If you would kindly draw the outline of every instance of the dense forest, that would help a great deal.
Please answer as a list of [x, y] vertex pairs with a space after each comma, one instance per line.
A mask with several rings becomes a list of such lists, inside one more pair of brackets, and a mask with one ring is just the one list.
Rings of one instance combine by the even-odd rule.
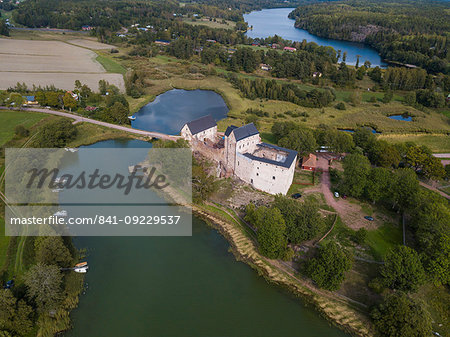
[[382, 57], [388, 60], [422, 67], [433, 73], [441, 73], [448, 74], [450, 70], [448, 54], [450, 25], [448, 14], [450, 7], [449, 3], [444, 1], [427, 2], [416, 0], [395, 1], [389, 0], [378, 1], [370, 0], [350, 0], [330, 3], [318, 2], [299, 7], [290, 14], [291, 18], [296, 19], [296, 26], [307, 30], [316, 35], [329, 38], [368, 43], [379, 51]]
[[138, 22], [144, 22], [153, 26], [162, 20], [167, 21], [176, 20], [178, 15], [193, 15], [191, 14], [210, 16], [226, 19], [237, 22], [243, 22], [242, 14], [236, 10], [224, 10], [216, 7], [204, 5], [200, 6], [196, 4], [181, 6], [176, 1], [156, 1], [152, 2], [148, 1], [111, 1], [105, 0], [95, 1], [47, 0], [30, 0], [19, 3], [14, 13], [14, 20], [18, 23], [30, 27], [49, 27], [73, 29], [79, 29], [84, 25], [89, 25], [97, 27], [102, 27], [113, 31]]

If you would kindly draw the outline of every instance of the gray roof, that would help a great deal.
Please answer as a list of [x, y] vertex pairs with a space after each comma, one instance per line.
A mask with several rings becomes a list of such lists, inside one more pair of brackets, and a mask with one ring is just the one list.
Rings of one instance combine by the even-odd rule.
[[198, 119], [188, 122], [187, 125], [192, 134], [193, 135], [216, 126], [217, 125], [215, 121], [211, 115], [207, 115]]
[[255, 156], [252, 154], [248, 153], [242, 154], [245, 156], [250, 159], [262, 162], [287, 168], [289, 168], [295, 159], [297, 155], [297, 151], [292, 150], [285, 148], [279, 147], [275, 145], [264, 143], [259, 143], [261, 144], [257, 144], [257, 146], [270, 148], [285, 152], [287, 153], [287, 156], [284, 162], [277, 161], [262, 157]]
[[237, 128], [237, 126], [232, 125], [228, 127], [227, 128], [225, 132], [225, 136], [227, 136], [228, 137], [231, 133], [233, 130]]
[[259, 132], [253, 123], [251, 123], [241, 127], [233, 129], [232, 131], [234, 134], [237, 142], [238, 141], [254, 135], [259, 134]]

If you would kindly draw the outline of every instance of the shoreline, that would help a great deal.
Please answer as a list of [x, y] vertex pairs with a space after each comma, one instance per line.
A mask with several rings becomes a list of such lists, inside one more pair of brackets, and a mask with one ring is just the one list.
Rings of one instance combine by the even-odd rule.
[[369, 337], [376, 336], [371, 321], [361, 311], [344, 299], [340, 298], [339, 299], [330, 292], [316, 289], [313, 285], [306, 282], [276, 265], [272, 260], [267, 259], [260, 255], [256, 248], [255, 244], [245, 233], [234, 225], [209, 212], [198, 205], [192, 205], [192, 211], [194, 215], [202, 219], [215, 229], [227, 240], [231, 247], [231, 250], [237, 261], [242, 261], [254, 269], [269, 282], [286, 289], [297, 298], [301, 298], [307, 304], [313, 305], [314, 309], [331, 324], [348, 333], [353, 336], [365, 336]]

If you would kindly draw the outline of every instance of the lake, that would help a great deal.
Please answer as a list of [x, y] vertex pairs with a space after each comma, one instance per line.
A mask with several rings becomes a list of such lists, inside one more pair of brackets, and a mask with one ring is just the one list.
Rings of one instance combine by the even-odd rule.
[[314, 42], [320, 45], [333, 47], [337, 51], [341, 49], [342, 53], [347, 52], [346, 64], [355, 65], [357, 59], [356, 55], [361, 55], [360, 60], [361, 65], [367, 60], [371, 62], [372, 66], [386, 66], [387, 64], [382, 62], [381, 58], [376, 50], [361, 43], [358, 43], [322, 38], [309, 33], [306, 30], [295, 28], [295, 20], [287, 18], [289, 14], [296, 8], [275, 8], [273, 9], [264, 9], [260, 11], [254, 11], [243, 16], [249, 27], [253, 25], [253, 30], [248, 30], [247, 35], [253, 38], [265, 38], [271, 36], [277, 35], [285, 39], [295, 41], [302, 41], [305, 39], [309, 42]]
[[[208, 226], [204, 221], [193, 217], [193, 235], [189, 237], [78, 237], [73, 240], [78, 248], [86, 248], [90, 269], [85, 278], [88, 287], [80, 299], [79, 307], [72, 312], [73, 329], [64, 334], [69, 337], [175, 336], [209, 337], [214, 336], [306, 336], [344, 337], [348, 335], [332, 326], [313, 309], [304, 305], [302, 301], [284, 290], [267, 282], [246, 264], [236, 261], [229, 249], [229, 243], [214, 229]], [[151, 144], [135, 140], [111, 140], [93, 144], [88, 148], [140, 148], [144, 156]], [[110, 159], [103, 165], [118, 165], [129, 158]], [[85, 156], [80, 156], [80, 166], [89, 166], [91, 162], [83, 163]]]
[[179, 134], [182, 127], [186, 122], [211, 114], [216, 121], [225, 118], [229, 110], [225, 102], [221, 96], [213, 91], [207, 90], [184, 90], [174, 89], [157, 96], [154, 101], [144, 106], [135, 114], [136, 120], [131, 122], [132, 127], [143, 130], [160, 132], [173, 135]]

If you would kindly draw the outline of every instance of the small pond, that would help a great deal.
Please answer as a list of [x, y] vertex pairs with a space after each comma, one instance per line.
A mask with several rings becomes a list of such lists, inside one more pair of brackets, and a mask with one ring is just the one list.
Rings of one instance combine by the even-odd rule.
[[[337, 130], [347, 132], [351, 133], [353, 133], [356, 131], [353, 129], [339, 129]], [[372, 132], [372, 133], [377, 134], [381, 134], [381, 132], [379, 132], [376, 130], [372, 128], [370, 128]]]
[[392, 116], [388, 116], [388, 118], [400, 121], [405, 121], [409, 122], [412, 121], [412, 116], [406, 115], [390, 115]]
[[209, 114], [217, 121], [226, 117], [229, 110], [225, 102], [221, 96], [213, 91], [207, 90], [184, 90], [174, 89], [157, 96], [155, 100], [141, 108], [138, 112], [133, 115], [137, 118], [131, 124], [133, 128], [150, 131], [154, 131], [173, 135], [177, 135], [185, 123]]

